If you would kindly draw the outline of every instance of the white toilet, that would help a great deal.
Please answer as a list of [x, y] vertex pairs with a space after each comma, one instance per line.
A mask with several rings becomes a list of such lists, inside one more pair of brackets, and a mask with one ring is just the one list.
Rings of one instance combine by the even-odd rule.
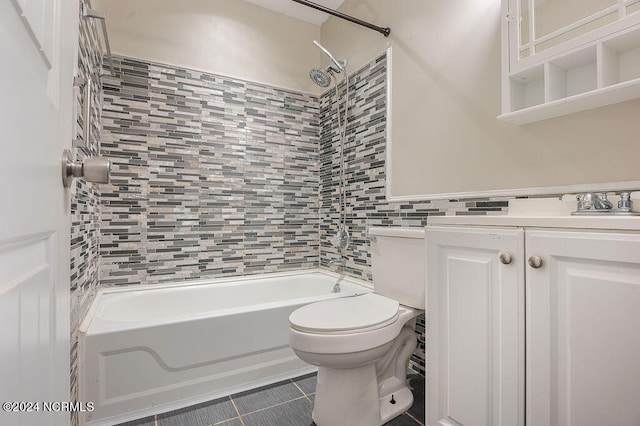
[[319, 426], [366, 426], [381, 425], [407, 410], [413, 404], [413, 396], [406, 383], [406, 371], [409, 359], [417, 344], [414, 318], [423, 312], [425, 304], [425, 234], [422, 228], [396, 228], [371, 228], [368, 233], [372, 237], [371, 254], [374, 292], [358, 296], [327, 300], [307, 305], [294, 311], [290, 317], [290, 344], [294, 351], [302, 360], [319, 367], [312, 420]]

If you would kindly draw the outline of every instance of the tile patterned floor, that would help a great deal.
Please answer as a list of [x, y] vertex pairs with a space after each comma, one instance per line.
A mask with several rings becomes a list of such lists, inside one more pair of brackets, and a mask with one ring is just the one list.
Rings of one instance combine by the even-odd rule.
[[[125, 423], [117, 426], [274, 426], [314, 426], [311, 417], [317, 375], [311, 374], [259, 388], [163, 414]], [[414, 403], [409, 411], [387, 423], [385, 426], [424, 426], [425, 418], [425, 381], [423, 377], [416, 375], [411, 377], [409, 382], [414, 394]]]

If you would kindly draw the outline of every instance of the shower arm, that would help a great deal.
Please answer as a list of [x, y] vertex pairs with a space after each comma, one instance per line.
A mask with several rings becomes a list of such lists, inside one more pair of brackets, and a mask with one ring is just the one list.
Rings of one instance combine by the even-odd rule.
[[346, 61], [341, 62], [335, 59], [332, 54], [317, 41], [313, 39], [313, 44], [317, 47], [328, 56], [331, 61], [335, 64], [338, 69], [339, 72], [346, 74]]
[[351, 22], [368, 28], [376, 31], [381, 33], [386, 37], [390, 36], [391, 29], [388, 27], [381, 27], [340, 12], [333, 9], [328, 8], [319, 4], [306, 0], [291, 0], [308, 7], [310, 7], [323, 12]]

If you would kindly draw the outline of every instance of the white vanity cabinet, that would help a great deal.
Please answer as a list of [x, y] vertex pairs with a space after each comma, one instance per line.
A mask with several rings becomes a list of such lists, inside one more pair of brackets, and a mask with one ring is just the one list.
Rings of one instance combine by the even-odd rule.
[[550, 229], [519, 227], [428, 226], [427, 234], [427, 425], [568, 426], [640, 425], [640, 234], [633, 231]]
[[526, 390], [527, 426], [554, 425], [597, 426], [608, 425], [640, 425], [640, 235], [610, 232], [526, 231], [525, 250], [528, 256], [538, 255], [543, 262], [539, 268], [526, 267]]
[[427, 227], [427, 328], [426, 339], [427, 367], [427, 425], [498, 426], [520, 426], [524, 424], [524, 263], [524, 230], [518, 229]]

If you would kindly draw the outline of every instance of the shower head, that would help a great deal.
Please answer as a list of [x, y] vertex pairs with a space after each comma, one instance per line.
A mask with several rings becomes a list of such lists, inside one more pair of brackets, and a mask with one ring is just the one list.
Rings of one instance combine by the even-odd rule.
[[321, 87], [328, 87], [331, 82], [331, 68], [322, 69], [318, 68], [314, 68], [309, 73], [310, 77], [314, 83]]
[[313, 44], [326, 54], [333, 63], [337, 68], [337, 72], [347, 73], [346, 72], [346, 61], [342, 61], [336, 60], [330, 52], [318, 42], [314, 39]]

